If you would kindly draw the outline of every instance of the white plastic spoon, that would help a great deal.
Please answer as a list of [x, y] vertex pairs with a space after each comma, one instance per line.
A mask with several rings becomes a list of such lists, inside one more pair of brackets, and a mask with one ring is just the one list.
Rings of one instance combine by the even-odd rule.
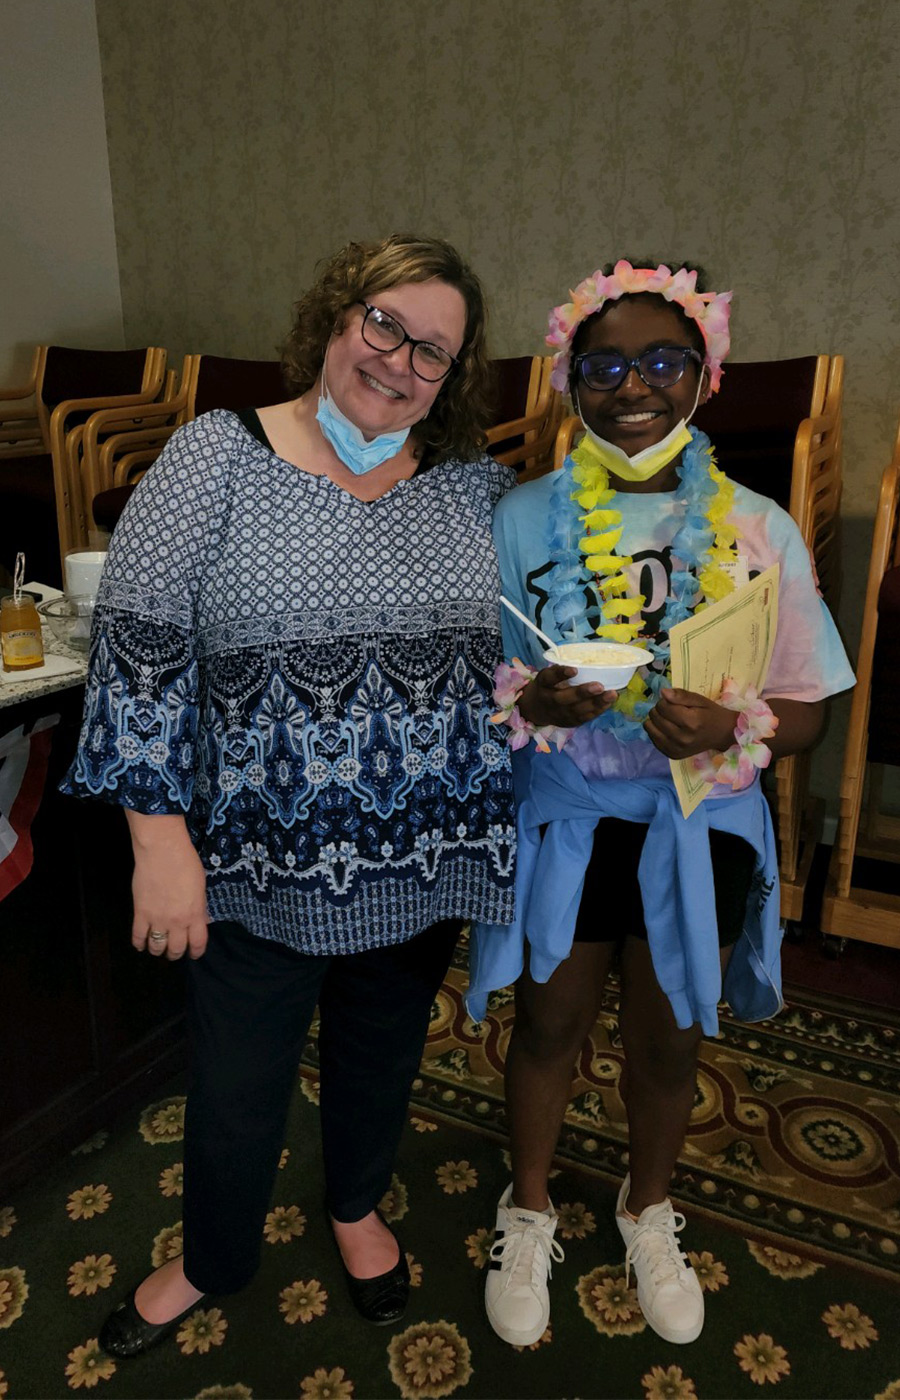
[[558, 646], [533, 622], [502, 594], [500, 600], [516, 617], [538, 637], [553, 654], [554, 658], [558, 663], [559, 657]]

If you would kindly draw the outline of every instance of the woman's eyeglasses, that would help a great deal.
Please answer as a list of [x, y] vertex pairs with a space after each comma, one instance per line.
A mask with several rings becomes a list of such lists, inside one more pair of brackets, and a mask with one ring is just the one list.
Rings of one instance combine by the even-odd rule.
[[633, 367], [643, 381], [649, 388], [664, 388], [674, 386], [682, 377], [689, 359], [702, 364], [703, 357], [692, 347], [655, 347], [644, 351], [639, 355], [631, 359], [619, 353], [598, 351], [588, 352], [575, 356], [573, 362], [574, 375], [592, 389], [600, 391], [616, 390], [624, 381]]
[[379, 353], [388, 353], [408, 342], [410, 346], [410, 364], [413, 371], [422, 380], [433, 382], [443, 379], [459, 361], [441, 347], [431, 342], [412, 338], [397, 319], [373, 305], [365, 302], [359, 302], [366, 309], [361, 329], [364, 342]]

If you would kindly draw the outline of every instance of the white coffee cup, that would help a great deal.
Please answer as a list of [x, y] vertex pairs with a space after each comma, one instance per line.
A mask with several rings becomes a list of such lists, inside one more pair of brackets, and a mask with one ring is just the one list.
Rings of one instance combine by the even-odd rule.
[[70, 598], [95, 598], [98, 592], [101, 574], [107, 558], [107, 551], [88, 550], [86, 551], [72, 551], [67, 554], [64, 561], [66, 592]]

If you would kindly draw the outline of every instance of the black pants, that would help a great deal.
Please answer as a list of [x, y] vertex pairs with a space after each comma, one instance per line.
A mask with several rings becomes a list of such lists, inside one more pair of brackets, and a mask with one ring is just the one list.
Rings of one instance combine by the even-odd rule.
[[213, 923], [205, 956], [189, 964], [188, 1023], [192, 1053], [192, 1072], [185, 1119], [184, 1264], [188, 1281], [206, 1293], [229, 1293], [244, 1287], [258, 1267], [265, 1218], [284, 1140], [286, 1118], [309, 1025], [318, 1001], [322, 1140], [328, 1206], [336, 1220], [355, 1221], [370, 1213], [387, 1189], [406, 1114], [411, 1083], [420, 1065], [432, 1003], [446, 972], [462, 925], [447, 920], [400, 944], [345, 956], [310, 956], [254, 936], [236, 923]]

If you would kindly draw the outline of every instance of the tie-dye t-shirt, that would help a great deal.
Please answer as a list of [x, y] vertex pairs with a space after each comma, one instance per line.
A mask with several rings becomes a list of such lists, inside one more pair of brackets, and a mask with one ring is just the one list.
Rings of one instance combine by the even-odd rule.
[[[855, 680], [833, 621], [819, 592], [809, 552], [793, 519], [771, 500], [736, 484], [731, 519], [741, 531], [737, 549], [750, 579], [776, 562], [780, 565], [777, 638], [763, 695], [812, 702], [852, 687]], [[554, 640], [565, 640], [555, 623], [546, 584], [551, 568], [548, 522], [555, 472], [515, 489], [498, 503], [493, 522], [504, 594]], [[682, 518], [675, 493], [617, 493], [614, 507], [622, 513], [623, 532], [616, 551], [634, 560], [626, 569], [630, 595], [645, 596], [642, 634], [657, 637], [673, 568], [671, 544]], [[669, 777], [669, 763], [638, 726], [637, 742], [622, 743], [613, 733], [598, 728], [596, 722], [576, 729], [565, 750], [588, 778]], [[504, 608], [503, 633], [505, 653], [539, 667], [545, 665], [539, 640]], [[587, 638], [593, 635], [586, 619], [577, 635]], [[598, 602], [587, 587], [586, 599]]]

